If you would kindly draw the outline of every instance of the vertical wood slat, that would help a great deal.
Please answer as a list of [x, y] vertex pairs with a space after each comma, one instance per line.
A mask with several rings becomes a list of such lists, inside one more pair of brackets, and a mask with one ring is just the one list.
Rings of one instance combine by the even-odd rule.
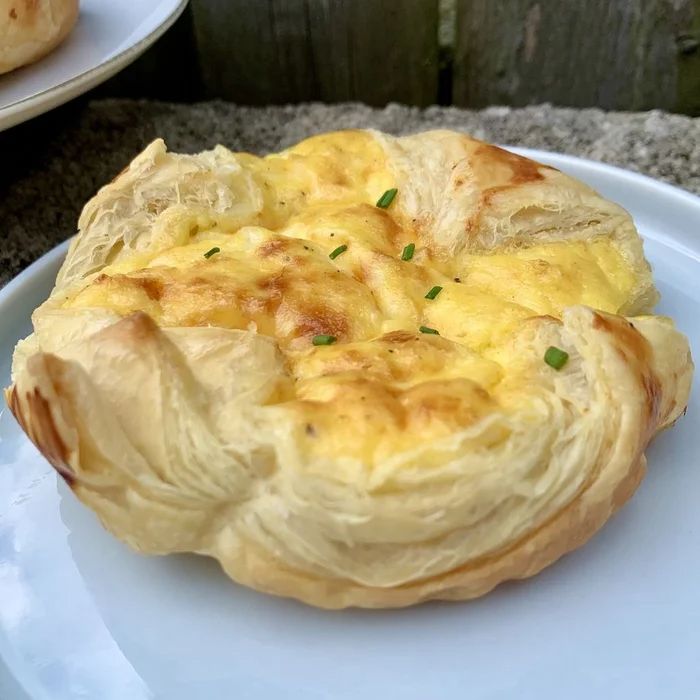
[[546, 102], [580, 107], [597, 106], [608, 109], [642, 110], [652, 108], [673, 108], [677, 102], [678, 80], [678, 51], [676, 37], [692, 15], [692, 0], [457, 0], [457, 37], [455, 50], [453, 95], [455, 105], [478, 107], [493, 104], [523, 105]]
[[248, 104], [275, 104], [313, 100], [333, 101], [358, 100], [373, 105], [382, 105], [390, 101], [426, 105], [437, 101], [438, 49], [437, 42], [438, 0], [192, 0], [192, 10], [205, 95]]
[[678, 76], [678, 95], [674, 110], [682, 113], [700, 116], [700, 0], [692, 0], [692, 16], [679, 34], [677, 42], [679, 53]]

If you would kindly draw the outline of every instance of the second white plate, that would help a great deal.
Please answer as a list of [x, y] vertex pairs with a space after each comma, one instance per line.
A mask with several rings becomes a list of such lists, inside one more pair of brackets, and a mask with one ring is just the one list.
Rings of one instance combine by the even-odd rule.
[[0, 76], [0, 131], [51, 109], [83, 93], [114, 75], [138, 57], [171, 26], [186, 6], [188, 0], [81, 0], [79, 17], [76, 26], [64, 43], [51, 53], [37, 62]]

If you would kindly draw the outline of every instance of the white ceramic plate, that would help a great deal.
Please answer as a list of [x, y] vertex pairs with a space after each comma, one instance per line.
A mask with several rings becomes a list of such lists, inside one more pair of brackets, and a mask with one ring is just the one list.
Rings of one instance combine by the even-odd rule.
[[[531, 580], [503, 585], [490, 595], [471, 603], [429, 604], [406, 610], [325, 612], [253, 592], [230, 583], [213, 561], [193, 556], [146, 558], [133, 553], [102, 530], [94, 516], [78, 502], [20, 432], [7, 410], [0, 418], [0, 655], [6, 666], [4, 700], [14, 697], [113, 700], [333, 699], [433, 700], [450, 699], [586, 700], [615, 698], [696, 700], [700, 686], [700, 382], [696, 379], [688, 415], [649, 448], [649, 474], [632, 501], [589, 543]], [[646, 241], [646, 249], [662, 294], [659, 310], [674, 317], [700, 357], [700, 199], [671, 187], [619, 169], [559, 155], [521, 151], [579, 177], [631, 211]], [[29, 313], [48, 293], [65, 249], [64, 245], [41, 259], [0, 292], [0, 384], [6, 384], [11, 350], [16, 339], [30, 331]]]
[[45, 112], [83, 93], [114, 75], [138, 57], [170, 27], [186, 6], [188, 0], [81, 0], [79, 17], [73, 32], [57, 49], [36, 63], [0, 76], [0, 131]]

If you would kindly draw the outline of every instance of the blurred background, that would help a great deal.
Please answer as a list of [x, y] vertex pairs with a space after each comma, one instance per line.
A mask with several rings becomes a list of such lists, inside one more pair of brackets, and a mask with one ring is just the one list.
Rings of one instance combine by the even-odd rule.
[[129, 68], [96, 90], [95, 97], [138, 97], [186, 102], [218, 98], [248, 105], [354, 101], [380, 106], [393, 102], [422, 106], [436, 104], [477, 108], [495, 104], [514, 106], [547, 103], [565, 106], [628, 110], [659, 109], [700, 116], [700, 0], [193, 0], [170, 31]]

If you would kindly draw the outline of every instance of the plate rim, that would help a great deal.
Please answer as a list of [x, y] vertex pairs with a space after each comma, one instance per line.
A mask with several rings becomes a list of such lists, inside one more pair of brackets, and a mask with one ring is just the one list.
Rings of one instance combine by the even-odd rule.
[[0, 108], [0, 131], [6, 130], [60, 106], [108, 79], [129, 65], [162, 36], [175, 22], [183, 12], [188, 4], [189, 0], [176, 0], [176, 4], [163, 22], [141, 39], [108, 59], [97, 64], [58, 84], [26, 97]]

